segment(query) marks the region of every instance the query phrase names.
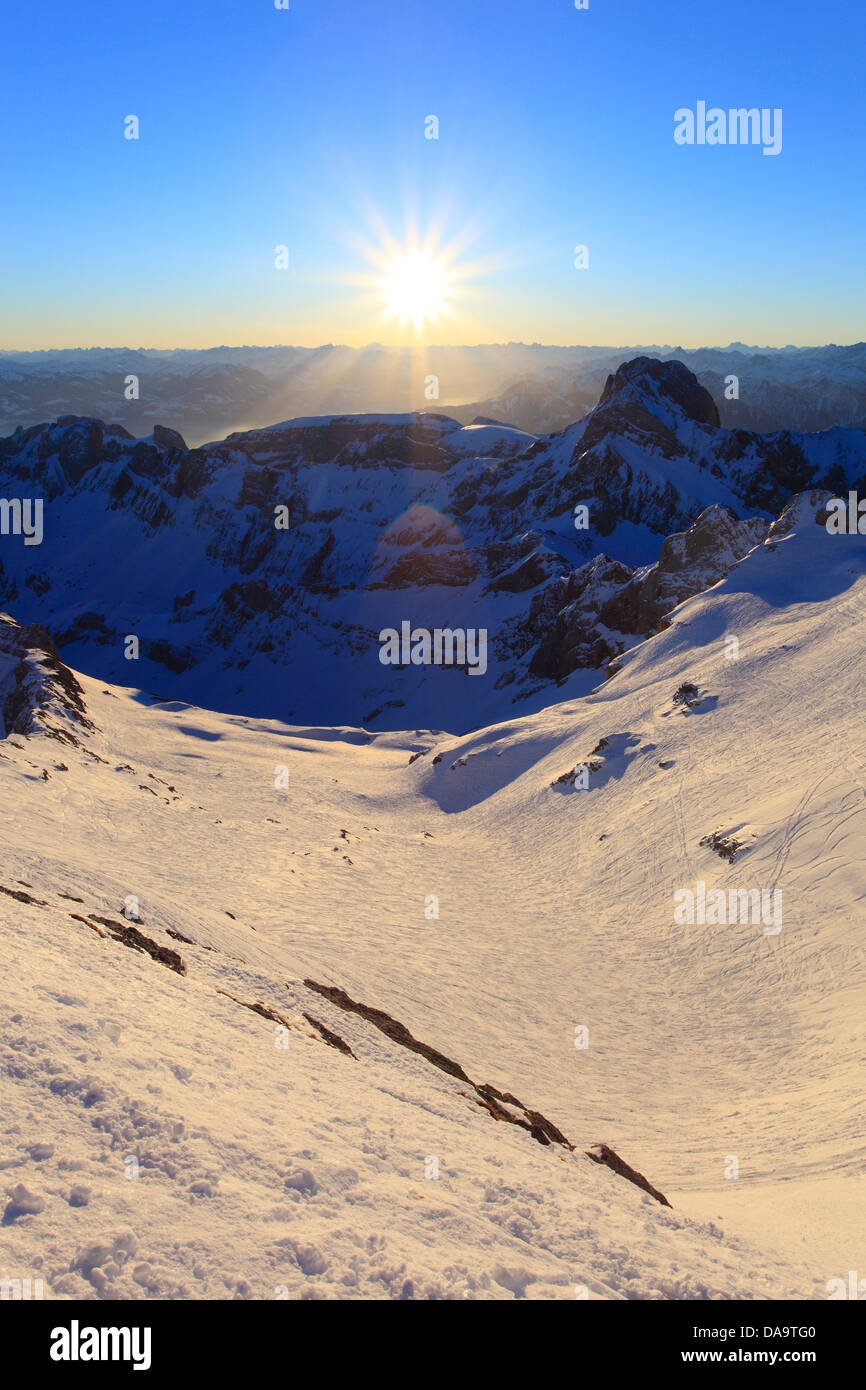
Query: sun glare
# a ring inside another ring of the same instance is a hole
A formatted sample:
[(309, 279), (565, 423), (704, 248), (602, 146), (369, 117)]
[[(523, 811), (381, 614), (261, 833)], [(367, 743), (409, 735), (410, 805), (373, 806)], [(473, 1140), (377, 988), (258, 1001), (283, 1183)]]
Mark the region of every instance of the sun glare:
[(432, 321), (450, 312), (447, 300), (451, 287), (452, 278), (442, 261), (435, 259), (423, 250), (395, 255), (386, 268), (381, 287), (387, 317), (399, 317), (401, 323), (410, 323), (419, 330), (427, 320)]

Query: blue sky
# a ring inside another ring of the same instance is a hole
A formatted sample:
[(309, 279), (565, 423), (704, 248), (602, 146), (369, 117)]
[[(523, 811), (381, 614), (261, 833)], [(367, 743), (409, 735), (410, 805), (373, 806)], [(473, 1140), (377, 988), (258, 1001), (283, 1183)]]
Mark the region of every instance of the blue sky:
[[(856, 342), (864, 333), (864, 9), (848, 0), (730, 0), (724, 5), (686, 4), (681, 0), (592, 0), (586, 12), (563, 0), (300, 0), (280, 12), (267, 0), (156, 0), (136, 5), (48, 1), (6, 9), (0, 110), (3, 192), (0, 347), (14, 348), (111, 344), (163, 346), (384, 341), (724, 344), (733, 339), (762, 344)], [(417, 328), (383, 316), (378, 281), (388, 250), (405, 246), (414, 231), (451, 265), (451, 314)], [(677, 146), (673, 112), (701, 100), (710, 106), (783, 108), (783, 149), (775, 158), (752, 146)], [(124, 140), (124, 117), (139, 116), (140, 140)], [(274, 269), (274, 246), (289, 247), (289, 270)], [(440, 139), (424, 139), (425, 116), (439, 117)], [(589, 270), (573, 267), (577, 244), (589, 246)]]

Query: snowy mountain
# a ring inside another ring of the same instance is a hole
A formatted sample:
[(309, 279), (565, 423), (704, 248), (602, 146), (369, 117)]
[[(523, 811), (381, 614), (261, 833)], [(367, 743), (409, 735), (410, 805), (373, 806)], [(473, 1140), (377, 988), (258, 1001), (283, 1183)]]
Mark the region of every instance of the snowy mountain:
[[(657, 633), (631, 647), (594, 691), (465, 735), (303, 727), (161, 701), (67, 668), (43, 628), (0, 622), (0, 791), (3, 801), (0, 903), (5, 985), (0, 1002), (0, 1073), (3, 1079), (3, 1277), (41, 1279), (45, 1298), (815, 1299), (862, 1264), (863, 1143), (859, 1096), (866, 982), (860, 941), (866, 764), (858, 751), (866, 553), (863, 537), (827, 533), (822, 491), (789, 501), (766, 534), (719, 511), (663, 545), (658, 568), (624, 582), (647, 617), (701, 580), (709, 534), (709, 586), (665, 613)], [(340, 468), (411, 441), (456, 470), (450, 421), (300, 423), (195, 459), (163, 438), (144, 446), (168, 464), (176, 504), (229, 497), (266, 444), (306, 460), (349, 432)], [(105, 507), (98, 534), (78, 539), (72, 516), (95, 520), (109, 480), (132, 468), (130, 442), (89, 425), (35, 431), (20, 450), (69, 503), (68, 535), (83, 577), (131, 509)], [(751, 892), (781, 895), (778, 914), (677, 918), (684, 893), (735, 904)], [(156, 576), (170, 563), (160, 544), (175, 526), (194, 544), (193, 511), (162, 521), (154, 506), (146, 531)], [(672, 437), (686, 378), (655, 373), (660, 438)], [(723, 480), (693, 463), (691, 480), (742, 481), (763, 445), (753, 439)], [(636, 459), (642, 420), (633, 418), (604, 477)], [(649, 509), (657, 486), (645, 453), (630, 475)], [(692, 400), (693, 441), (728, 443)], [(551, 471), (573, 442), (549, 440), (531, 458)], [(607, 405), (632, 417), (634, 373)], [(142, 517), (156, 485), (139, 472), (133, 484)]]
[[(555, 697), (587, 693), (613, 657), (659, 629), (671, 607), (718, 580), (759, 541), (792, 494), (807, 488), (845, 489), (866, 480), (866, 431), (758, 434), (721, 428), (715, 401), (682, 364), (643, 357), (619, 367), (589, 415), (560, 433), (537, 437), (487, 421), (464, 425), (438, 413), (299, 418), (193, 450), (165, 426), (136, 441), (121, 427), (75, 417), (22, 429), (0, 442), (0, 497), (42, 502), (41, 545), (11, 533), (0, 538), (0, 600), (20, 621), (45, 623), (66, 660), (104, 680), (219, 709), (313, 725), (467, 729), (541, 709)], [(416, 665), (402, 634), (447, 632), (485, 635), (484, 661)], [(383, 664), (388, 631), (402, 638), (392, 664)]]

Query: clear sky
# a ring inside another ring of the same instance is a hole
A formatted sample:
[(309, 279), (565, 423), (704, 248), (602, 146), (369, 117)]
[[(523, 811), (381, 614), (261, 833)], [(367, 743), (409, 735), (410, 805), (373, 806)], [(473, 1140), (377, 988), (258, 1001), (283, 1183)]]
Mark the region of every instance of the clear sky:
[[(593, 0), (580, 12), (571, 0), (291, 0), (287, 11), (268, 0), (44, 0), (5, 7), (0, 108), (3, 214), (0, 220), (0, 348), (107, 345), (202, 346), (217, 344), (528, 341), (611, 344), (842, 343), (864, 339), (864, 65), (866, 8), (855, 0)], [(782, 153), (766, 156), (760, 146), (675, 144), (674, 111), (714, 106), (783, 109)], [(419, 275), (446, 274), (438, 289), (451, 312), (413, 322), (387, 309), (380, 281), (413, 240), (430, 251)], [(124, 139), (126, 116), (139, 117), (140, 139)], [(574, 268), (576, 245), (589, 247), (589, 269)], [(425, 117), (439, 118), (439, 140), (425, 139)], [(275, 269), (275, 246), (288, 247), (288, 270)]]

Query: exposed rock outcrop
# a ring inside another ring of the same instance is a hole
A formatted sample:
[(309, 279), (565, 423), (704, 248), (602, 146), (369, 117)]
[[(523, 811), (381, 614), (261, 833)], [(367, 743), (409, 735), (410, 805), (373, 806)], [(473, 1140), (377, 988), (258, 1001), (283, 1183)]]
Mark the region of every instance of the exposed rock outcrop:
[(0, 738), (14, 733), (26, 735), (42, 731), (62, 741), (73, 743), (79, 741), (81, 733), (93, 731), (94, 726), (87, 714), (82, 687), (73, 673), (62, 661), (49, 633), (39, 623), (23, 627), (7, 614), (0, 614)]

